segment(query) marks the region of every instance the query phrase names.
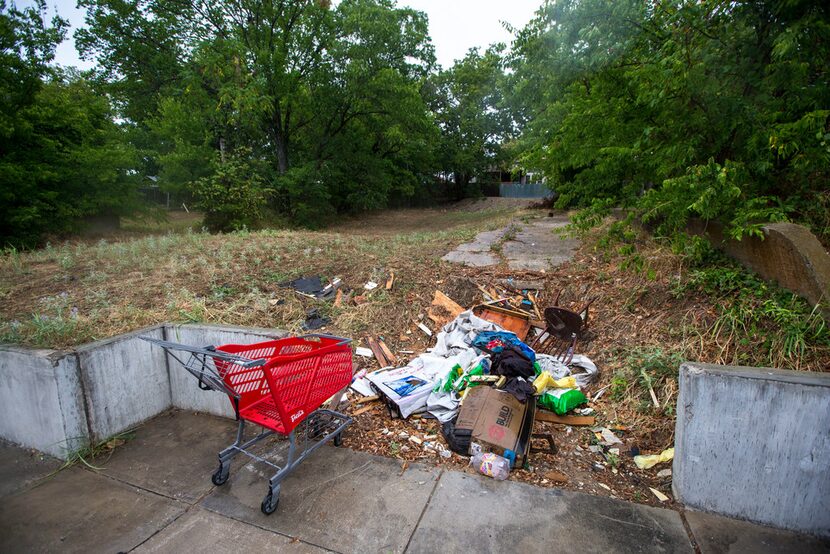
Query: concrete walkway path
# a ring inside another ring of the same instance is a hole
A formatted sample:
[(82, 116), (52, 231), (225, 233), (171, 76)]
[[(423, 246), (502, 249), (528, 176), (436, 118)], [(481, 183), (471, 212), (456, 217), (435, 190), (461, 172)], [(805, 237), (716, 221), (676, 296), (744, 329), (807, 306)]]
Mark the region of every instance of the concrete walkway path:
[(533, 220), (527, 223), (514, 222), (502, 229), (483, 232), (477, 235), (473, 241), (460, 245), (441, 259), (474, 267), (485, 267), (499, 264), (503, 257), (511, 270), (546, 271), (571, 259), (579, 244), (577, 239), (561, 236), (560, 231), (570, 222), (566, 216), (559, 215), (542, 219)]
[(511, 481), (498, 482), (484, 477), (415, 464), (402, 471), (398, 461), (328, 446), (315, 453), (283, 483), (279, 508), (269, 517), (258, 510), (268, 475), (259, 465), (241, 460), (231, 467), (231, 478), (223, 487), (214, 487), (210, 481), (218, 450), (232, 440), (235, 424), (225, 419), (172, 411), (155, 418), (136, 431), (136, 436), (107, 459), (94, 461), (100, 472), (80, 465), (53, 475), (57, 462), (33, 458), (32, 453), (6, 445), (0, 447), (0, 552), (232, 552), (257, 551), (296, 552), (559, 552), (693, 552), (692, 539), (704, 553), (828, 552), (828, 545), (814, 539), (705, 514), (656, 508), (557, 489), (544, 489)]

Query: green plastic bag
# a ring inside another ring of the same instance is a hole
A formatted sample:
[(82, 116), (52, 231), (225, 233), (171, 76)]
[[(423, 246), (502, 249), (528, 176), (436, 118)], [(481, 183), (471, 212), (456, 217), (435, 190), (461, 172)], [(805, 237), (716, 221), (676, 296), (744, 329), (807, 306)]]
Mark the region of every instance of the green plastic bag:
[(578, 406), (587, 402), (586, 396), (578, 389), (553, 389), (544, 393), (537, 398), (537, 404), (544, 408), (552, 411), (559, 415), (563, 415)]
[(469, 383), (470, 377), (475, 375), (476, 376), (484, 375), (484, 369), (481, 363), (472, 368), (466, 373), (454, 382), (452, 389), (459, 392), (469, 387), (475, 386), (482, 383)]

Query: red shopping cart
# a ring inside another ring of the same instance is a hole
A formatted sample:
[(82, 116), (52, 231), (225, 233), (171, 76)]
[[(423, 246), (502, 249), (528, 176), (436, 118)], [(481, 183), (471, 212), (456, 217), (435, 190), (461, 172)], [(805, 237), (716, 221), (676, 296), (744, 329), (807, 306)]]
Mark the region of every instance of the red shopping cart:
[[(279, 502), (280, 484), (308, 455), (331, 439), (337, 447), (341, 443), (343, 430), (352, 422), (351, 418), (335, 411), (320, 408), (325, 401), (349, 385), (353, 372), (350, 339), (325, 335), (307, 335), (245, 345), (195, 347), (148, 337), (140, 337), (165, 349), (168, 354), (198, 379), (200, 388), (222, 392), (228, 395), (239, 423), (235, 442), (219, 453), (219, 466), (211, 480), (219, 487), (228, 480), (231, 461), (239, 452), (274, 468), (276, 472), (269, 480), (268, 491), (261, 505), (264, 514), (273, 514)], [(288, 435), (289, 446), (284, 465), (280, 466), (251, 452), (251, 447), (272, 434)], [(246, 421), (265, 429), (250, 440), (244, 439)], [(302, 432), (297, 432), (299, 424), (304, 424)]]

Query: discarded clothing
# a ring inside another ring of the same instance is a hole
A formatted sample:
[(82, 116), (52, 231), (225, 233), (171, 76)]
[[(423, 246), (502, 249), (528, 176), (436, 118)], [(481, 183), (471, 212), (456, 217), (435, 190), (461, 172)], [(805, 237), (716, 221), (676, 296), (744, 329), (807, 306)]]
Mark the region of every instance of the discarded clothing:
[(535, 390), (532, 384), (525, 379), (520, 377), (515, 377), (508, 380), (503, 390), (511, 394), (522, 403), (526, 403), (528, 399), (533, 397), (535, 393)]
[(495, 375), (502, 375), (508, 377), (522, 377), (529, 378), (535, 376), (535, 369), (531, 360), (525, 354), (522, 350), (514, 345), (509, 345), (492, 354), (491, 361), (490, 374)]
[(536, 355), (534, 351), (524, 343), (513, 333), (505, 331), (485, 331), (478, 334), (472, 342), (472, 346), (489, 353), (494, 354), (500, 352), (509, 345), (517, 346), (532, 363), (536, 361)]

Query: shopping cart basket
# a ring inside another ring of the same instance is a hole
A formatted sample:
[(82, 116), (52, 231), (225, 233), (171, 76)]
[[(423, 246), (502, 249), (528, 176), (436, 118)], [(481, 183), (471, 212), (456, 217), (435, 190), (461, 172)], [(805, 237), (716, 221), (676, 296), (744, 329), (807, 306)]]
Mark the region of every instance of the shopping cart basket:
[[(330, 440), (337, 446), (341, 443), (343, 431), (353, 420), (346, 415), (321, 407), (326, 400), (349, 385), (353, 372), (350, 339), (325, 335), (307, 335), (245, 345), (195, 347), (147, 337), (141, 338), (163, 348), (198, 380), (200, 388), (222, 392), (228, 395), (239, 423), (235, 442), (219, 453), (219, 466), (212, 477), (212, 482), (219, 487), (228, 480), (231, 461), (239, 452), (272, 467), (277, 471), (269, 480), (268, 491), (261, 505), (264, 514), (272, 514), (278, 505), (281, 482), (312, 452)], [(282, 467), (249, 451), (256, 443), (274, 434), (287, 435), (289, 439), (288, 454)], [(246, 421), (264, 428), (256, 437), (244, 440)], [(305, 423), (301, 433), (296, 432), (300, 423)]]

